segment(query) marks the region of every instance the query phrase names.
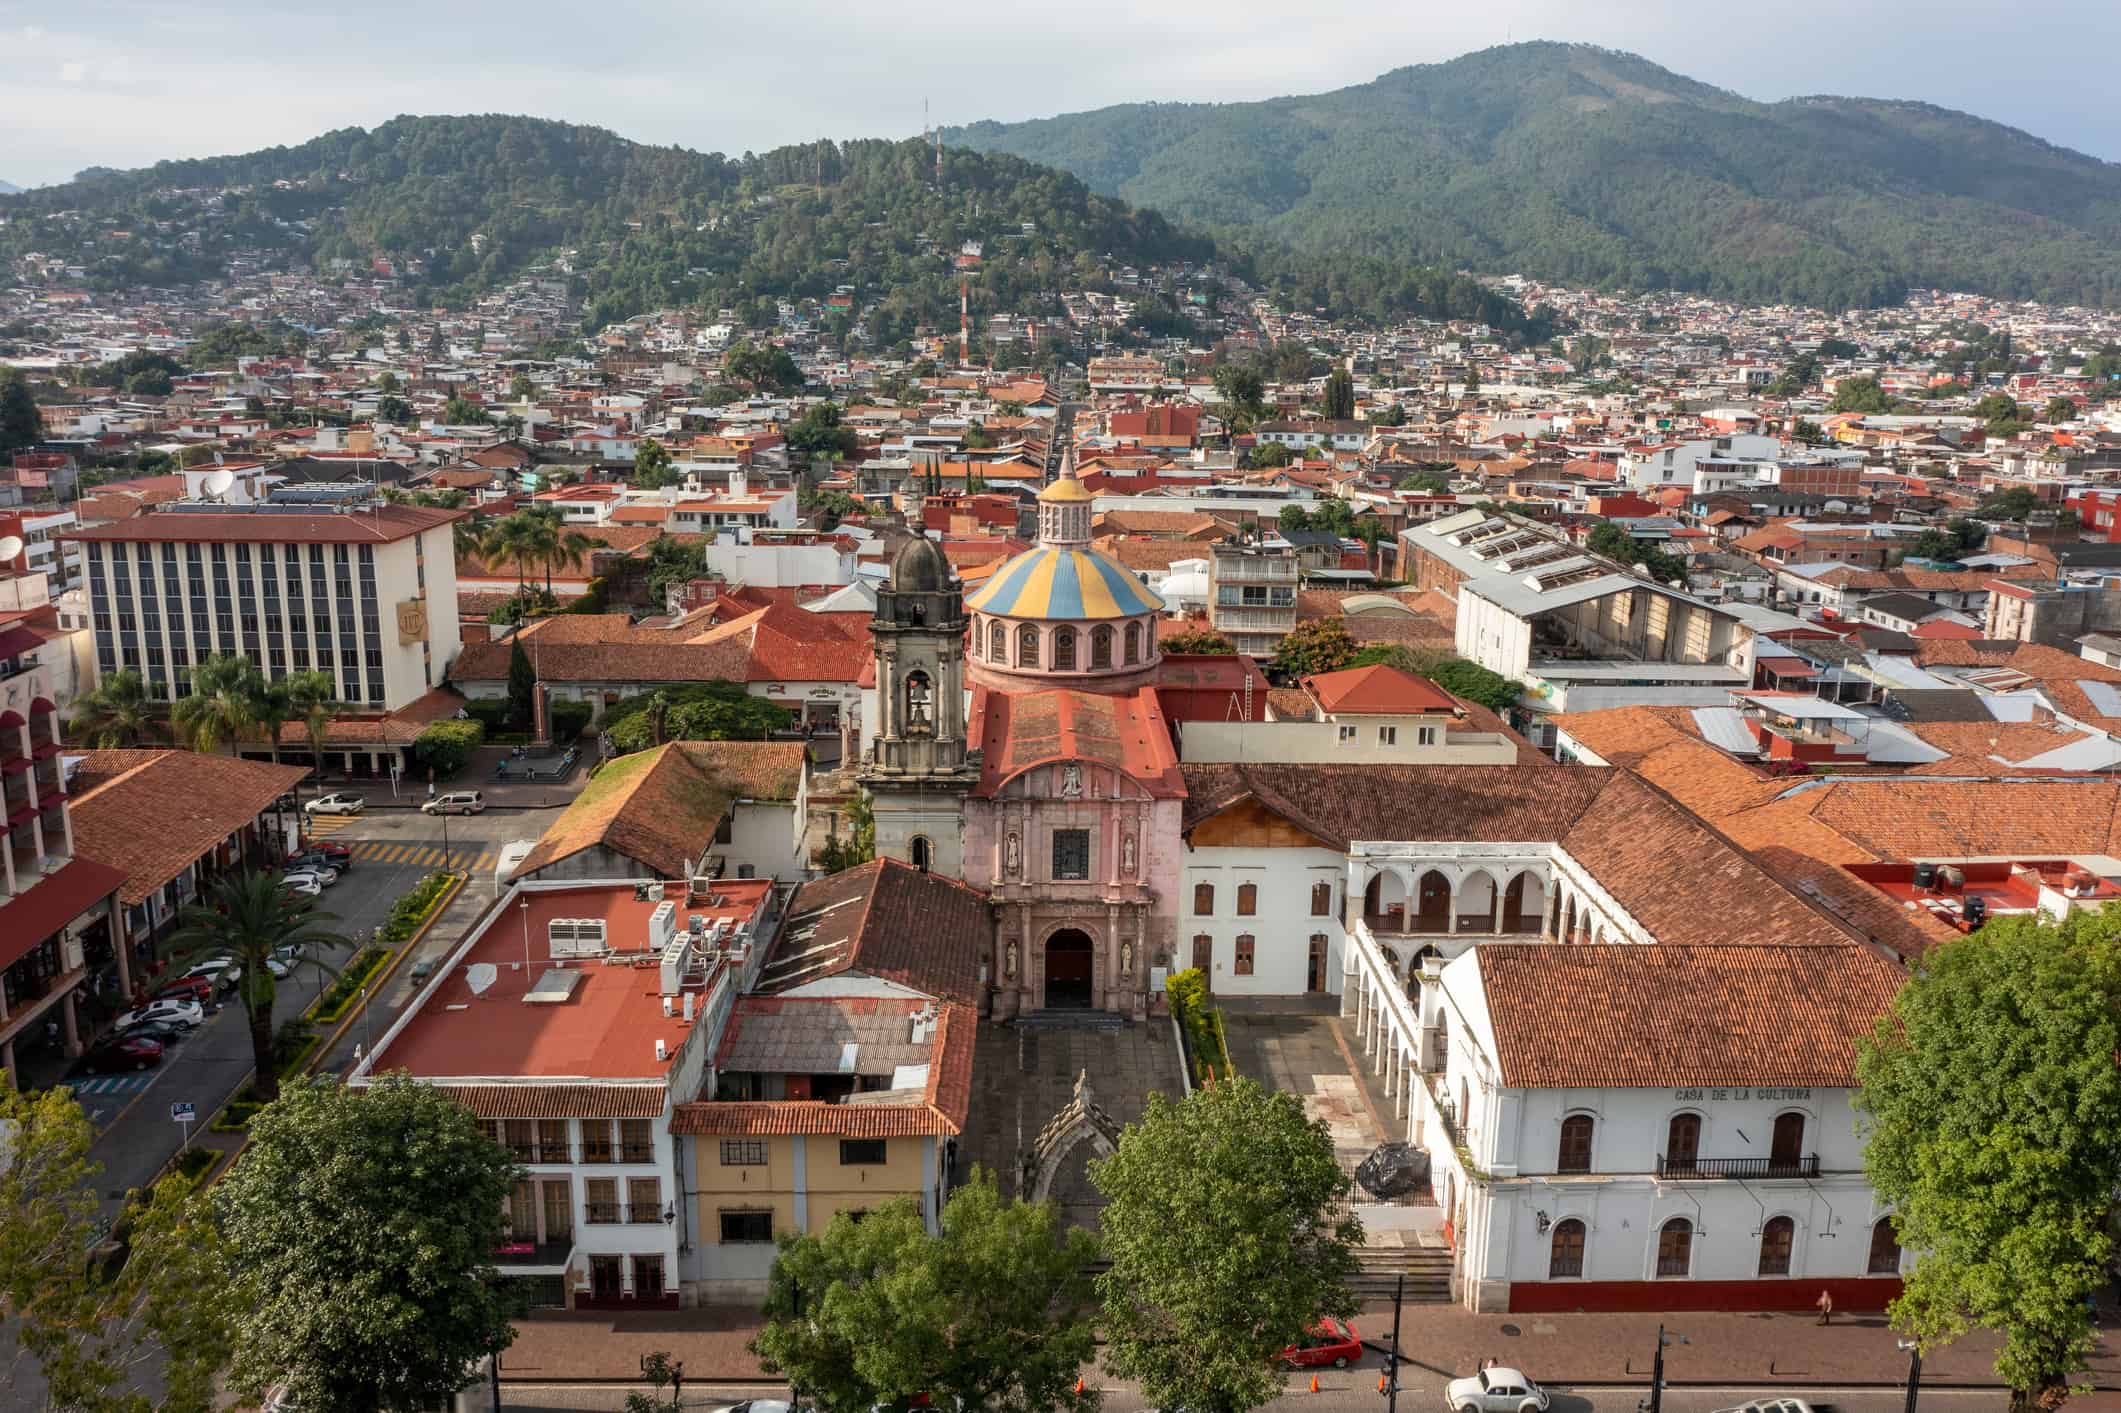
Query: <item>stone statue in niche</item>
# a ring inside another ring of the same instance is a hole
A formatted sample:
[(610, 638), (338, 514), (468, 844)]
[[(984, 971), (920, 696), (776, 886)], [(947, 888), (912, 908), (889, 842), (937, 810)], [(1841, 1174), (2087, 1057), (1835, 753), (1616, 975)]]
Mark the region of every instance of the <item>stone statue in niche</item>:
[(1125, 976), (1131, 976), (1133, 967), (1133, 946), (1131, 941), (1123, 941), (1120, 952), (1120, 973)]
[(1136, 839), (1132, 832), (1124, 835), (1122, 840), (1121, 861), (1122, 872), (1131, 876), (1136, 870)]
[(1082, 766), (1075, 764), (1069, 764), (1063, 767), (1061, 789), (1062, 798), (1079, 799), (1083, 793)]
[(1006, 836), (1004, 856), (1005, 874), (1012, 877), (1019, 875), (1021, 867), (1021, 845), (1020, 836), (1013, 831)]
[(1012, 939), (1007, 945), (1005, 952), (1004, 978), (1014, 979), (1017, 975), (1018, 965), (1018, 944)]

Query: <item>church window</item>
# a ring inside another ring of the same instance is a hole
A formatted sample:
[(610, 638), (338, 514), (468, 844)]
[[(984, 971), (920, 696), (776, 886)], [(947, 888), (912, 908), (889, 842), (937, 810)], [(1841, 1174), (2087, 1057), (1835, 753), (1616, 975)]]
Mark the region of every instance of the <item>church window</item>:
[(1018, 647), (1017, 666), (1022, 667), (1038, 667), (1040, 660), (1040, 647), (1038, 630), (1035, 626), (1027, 624), (1018, 628)]
[(1004, 666), (1007, 662), (1007, 635), (1005, 626), (999, 622), (993, 622), (989, 632), (989, 645), (988, 656), (991, 661)]
[(1091, 669), (1109, 669), (1113, 664), (1114, 633), (1110, 626), (1101, 626), (1093, 630), (1091, 637)]
[(1239, 885), (1237, 892), (1237, 912), (1239, 916), (1252, 916), (1257, 914), (1258, 885), (1249, 882)]
[(1234, 962), (1233, 970), (1235, 975), (1248, 976), (1255, 974), (1256, 940), (1252, 934), (1241, 934), (1235, 939)]
[(916, 671), (908, 675), (905, 685), (905, 728), (911, 732), (925, 733), (933, 730), (932, 693), (929, 679), (924, 672)]
[(1213, 884), (1203, 882), (1195, 884), (1193, 914), (1200, 916), (1212, 916), (1215, 908), (1215, 889)]
[(1083, 880), (1089, 878), (1089, 831), (1085, 829), (1062, 829), (1054, 831), (1052, 847), (1053, 877), (1057, 880)]
[(1074, 629), (1062, 628), (1054, 632), (1053, 665), (1057, 671), (1073, 671), (1076, 667), (1076, 635)]
[(1124, 663), (1129, 664), (1136, 663), (1140, 657), (1141, 624), (1137, 623), (1128, 623), (1124, 633)]
[(931, 842), (924, 836), (915, 835), (910, 842), (911, 863), (922, 873), (928, 872), (931, 866)]

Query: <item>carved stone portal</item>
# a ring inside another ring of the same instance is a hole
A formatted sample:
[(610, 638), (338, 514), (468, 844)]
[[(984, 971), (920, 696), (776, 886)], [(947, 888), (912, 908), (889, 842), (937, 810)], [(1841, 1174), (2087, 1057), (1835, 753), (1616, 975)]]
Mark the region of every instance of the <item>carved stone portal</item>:
[(1120, 1139), (1120, 1126), (1095, 1102), (1085, 1070), (1079, 1072), (1071, 1100), (1044, 1125), (1030, 1147), (1019, 1152), (1016, 1164), (1016, 1196), (1022, 1200), (1041, 1201), (1048, 1200), (1054, 1176), (1070, 1152), (1085, 1138), (1093, 1144), (1099, 1156), (1112, 1156)]

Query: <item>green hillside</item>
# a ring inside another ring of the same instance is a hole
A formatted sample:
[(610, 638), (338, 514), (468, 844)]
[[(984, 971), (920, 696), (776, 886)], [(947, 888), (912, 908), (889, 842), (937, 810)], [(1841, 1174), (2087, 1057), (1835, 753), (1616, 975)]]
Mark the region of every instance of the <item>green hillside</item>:
[[(921, 321), (956, 328), (959, 278), (952, 261), (965, 241), (980, 242), (984, 255), (972, 279), (975, 318), (996, 310), (1058, 312), (1059, 289), (1101, 282), (1108, 267), (1221, 262), (1308, 302), (1336, 304), (1342, 311), (1450, 313), (1518, 325), (1517, 308), (1463, 279), (1383, 261), (1320, 272), (1270, 250), (1262, 260), (1090, 189), (1076, 176), (1010, 156), (946, 148), (938, 187), (933, 150), (918, 140), (821, 142), (736, 158), (633, 143), (601, 129), (509, 116), (400, 117), (373, 129), (336, 130), (300, 146), (123, 171), (90, 170), (68, 184), (0, 197), (0, 262), (34, 251), (80, 263), (95, 288), (180, 284), (220, 276), (238, 256), (321, 269), (367, 270), (383, 259), (411, 282), (419, 301), (460, 305), (532, 267), (550, 266), (573, 281), (595, 324), (663, 305), (726, 306), (759, 323), (770, 322), (774, 300), (825, 297), (843, 284), (880, 303), (869, 330), (882, 345), (905, 339)], [(1164, 304), (1142, 315), (1184, 330), (1183, 314)]]
[(2121, 168), (1977, 118), (1922, 104), (1820, 96), (1763, 104), (1692, 81), (1629, 54), (1543, 42), (1495, 48), (1327, 94), (1234, 104), (1135, 104), (1011, 125), (984, 123), (945, 134), (947, 139), (1068, 169), (1097, 190), (1210, 228), (1252, 230), (1308, 252), (1361, 251), (1583, 283), (1696, 289), (1748, 300), (1794, 299), (1830, 307), (1893, 301), (1908, 287), (1944, 286), (2016, 297), (2121, 303)]

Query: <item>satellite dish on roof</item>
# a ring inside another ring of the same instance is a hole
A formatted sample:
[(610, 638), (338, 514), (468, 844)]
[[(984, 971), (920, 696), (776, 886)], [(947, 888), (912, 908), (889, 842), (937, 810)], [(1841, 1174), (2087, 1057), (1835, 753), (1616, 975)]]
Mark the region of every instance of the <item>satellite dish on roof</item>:
[(12, 561), (23, 553), (25, 542), (21, 537), (13, 535), (0, 537), (0, 564)]
[(220, 468), (206, 475), (201, 482), (201, 490), (207, 496), (217, 499), (227, 494), (236, 481), (234, 471)]
[(498, 976), (498, 969), (493, 963), (473, 963), (466, 968), (466, 985), (474, 995), (481, 995), (494, 984)]

